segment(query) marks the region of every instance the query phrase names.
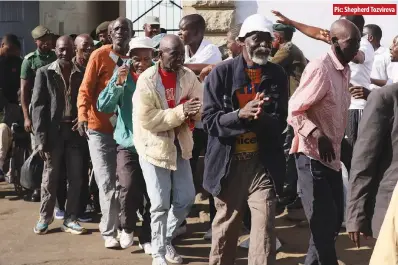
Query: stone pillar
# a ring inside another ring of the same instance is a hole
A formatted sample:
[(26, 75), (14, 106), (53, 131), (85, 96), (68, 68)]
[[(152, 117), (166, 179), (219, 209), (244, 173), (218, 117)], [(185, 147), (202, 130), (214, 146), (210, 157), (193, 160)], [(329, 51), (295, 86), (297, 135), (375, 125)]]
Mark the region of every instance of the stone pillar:
[(190, 14), (196, 13), (202, 15), (206, 21), (206, 25), (205, 39), (207, 39), (217, 46), (219, 46), (221, 51), (225, 57), (227, 56), (226, 45), (226, 35), (228, 31), (235, 23), (235, 1), (231, 0), (185, 0), (182, 1), (183, 7), (183, 16)]

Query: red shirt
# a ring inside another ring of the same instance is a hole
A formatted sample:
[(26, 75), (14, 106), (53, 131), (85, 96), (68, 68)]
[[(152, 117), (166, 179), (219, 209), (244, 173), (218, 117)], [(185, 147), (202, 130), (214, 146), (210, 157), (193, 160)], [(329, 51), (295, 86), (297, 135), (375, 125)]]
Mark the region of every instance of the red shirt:
[(161, 77), (163, 85), (165, 88), (165, 94), (166, 98), (169, 108), (173, 108), (176, 107), (175, 92), (177, 81), (177, 74), (174, 72), (168, 72), (163, 69), (162, 70), (159, 66), (159, 73)]
[[(176, 72), (168, 72), (163, 69), (162, 70), (159, 66), (159, 73), (161, 77), (163, 85), (165, 88), (165, 92), (166, 98), (169, 108), (173, 108), (176, 107), (175, 92), (177, 81), (177, 76)], [(194, 128), (194, 121), (187, 120), (186, 122), (187, 122), (191, 130), (191, 132)], [(180, 104), (182, 104), (188, 100), (186, 99), (181, 99)]]

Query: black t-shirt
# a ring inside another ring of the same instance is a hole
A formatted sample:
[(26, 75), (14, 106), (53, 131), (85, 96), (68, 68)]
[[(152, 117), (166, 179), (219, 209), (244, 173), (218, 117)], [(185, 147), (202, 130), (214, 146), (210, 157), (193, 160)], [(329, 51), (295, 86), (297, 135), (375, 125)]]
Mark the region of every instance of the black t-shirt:
[(2, 95), (7, 103), (19, 104), (19, 100), (18, 93), (20, 89), (20, 77), (22, 61), (22, 58), (14, 56), (7, 57), (5, 56), (0, 56), (0, 87), (2, 91)]

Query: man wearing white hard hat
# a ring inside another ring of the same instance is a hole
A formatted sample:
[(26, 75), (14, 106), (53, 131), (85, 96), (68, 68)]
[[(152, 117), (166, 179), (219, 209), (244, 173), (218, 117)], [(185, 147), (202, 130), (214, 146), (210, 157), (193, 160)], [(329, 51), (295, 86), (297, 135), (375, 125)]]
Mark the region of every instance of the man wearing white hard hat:
[(120, 244), (122, 248), (129, 248), (133, 243), (134, 231), (136, 227), (136, 222), (137, 218), (136, 211), (142, 207), (144, 195), (146, 199), (146, 211), (144, 215), (143, 228), (139, 237), (140, 247), (143, 248), (146, 254), (151, 254), (151, 227), (150, 229), (149, 199), (146, 191), (146, 187), (139, 162), (139, 158), (133, 143), (132, 104), (132, 98), (136, 88), (136, 83), (139, 75), (152, 65), (153, 51), (151, 38), (145, 37), (138, 37), (132, 39), (129, 44), (129, 51), (127, 55), (131, 58), (116, 71), (106, 87), (100, 94), (97, 103), (97, 107), (98, 111), (108, 113), (114, 113), (116, 108), (118, 114), (116, 124), (114, 130), (114, 138), (117, 144), (117, 173), (121, 187), (119, 199), (121, 207), (121, 224), (122, 232), (120, 240)]
[(235, 263), (236, 247), (242, 223), (242, 218), (248, 202), (252, 216), (248, 263), (252, 265), (271, 265), (276, 263), (276, 244), (275, 225), (276, 195), (281, 195), (285, 168), (282, 133), (286, 126), (288, 98), (288, 78), (282, 67), (268, 61), (271, 52), (273, 36), (273, 23), (261, 15), (255, 14), (245, 19), (238, 36), (238, 41), (242, 48), (242, 54), (232, 59), (219, 64), (211, 71), (205, 82), (203, 114), (202, 118), (204, 129), (209, 135), (208, 149), (206, 154), (204, 176), (204, 188), (214, 196), (217, 212), (212, 225), (212, 246), (210, 256), (210, 265), (228, 265)]

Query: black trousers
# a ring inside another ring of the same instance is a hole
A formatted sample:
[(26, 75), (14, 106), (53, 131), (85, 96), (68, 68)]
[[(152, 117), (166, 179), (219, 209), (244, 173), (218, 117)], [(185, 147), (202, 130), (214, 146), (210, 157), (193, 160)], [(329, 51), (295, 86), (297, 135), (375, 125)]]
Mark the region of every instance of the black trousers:
[[(90, 198), (89, 187), (89, 175), (88, 175), (90, 155), (89, 154), (88, 144), (84, 145), (84, 142), (82, 145), (82, 153), (83, 165), (82, 167), (83, 171), (82, 176), (83, 176), (82, 180), (80, 197), (79, 210), (78, 217), (85, 213), (86, 209), (88, 203)], [(65, 212), (65, 206), (67, 198), (67, 180), (65, 172), (66, 172), (65, 164), (62, 165), (63, 168), (60, 174), (59, 184), (57, 190), (57, 196), (56, 207), (61, 210)]]
[(151, 221), (150, 216), (150, 201), (146, 190), (146, 186), (142, 171), (139, 162), (139, 155), (118, 145), (117, 150), (117, 174), (120, 186), (120, 194), (119, 198), (121, 211), (120, 218), (121, 224), (121, 228), (128, 233), (135, 231), (137, 218), (137, 210), (142, 210), (144, 202), (144, 196), (146, 201), (145, 210), (143, 216), (144, 222), (143, 220), (142, 229), (139, 238), (140, 243), (142, 244), (151, 242), (151, 229), (150, 225)]
[(291, 147), (292, 141), (294, 137), (294, 130), (292, 126), (288, 125), (287, 130), (285, 137), (284, 149), (285, 153), (286, 161), (286, 169), (285, 188), (284, 193), (285, 191), (285, 196), (295, 196), (297, 193), (297, 183), (298, 179), (296, 163), (294, 154), (289, 154)]
[(296, 159), (298, 174), (299, 191), (306, 217), (309, 223), (311, 234), (308, 251), (306, 256), (305, 265), (338, 265), (337, 257), (335, 247), (335, 241), (340, 230), (344, 214), (343, 184), (341, 171), (338, 172), (324, 165), (318, 161), (311, 159), (303, 154), (297, 154)]
[(348, 171), (349, 172), (350, 172), (351, 164), (351, 160), (354, 146), (356, 142), (358, 135), (358, 133), (359, 123), (363, 113), (363, 110), (357, 109), (350, 109), (348, 112), (348, 116), (346, 129), (345, 133), (346, 137), (343, 141), (341, 151), (342, 155), (341, 159)]

